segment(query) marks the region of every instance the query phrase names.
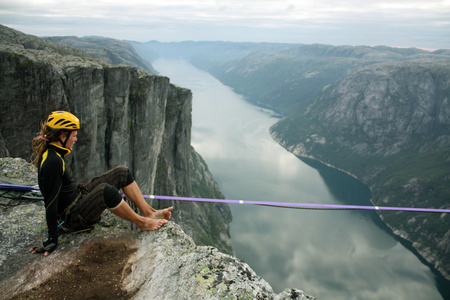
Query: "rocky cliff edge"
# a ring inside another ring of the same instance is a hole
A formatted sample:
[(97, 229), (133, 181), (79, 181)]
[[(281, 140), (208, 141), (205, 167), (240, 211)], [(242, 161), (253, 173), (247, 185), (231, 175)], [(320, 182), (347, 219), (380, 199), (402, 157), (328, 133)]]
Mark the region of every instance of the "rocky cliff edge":
[[(2, 248), (0, 259), (0, 288), (2, 292), (0, 299), (32, 299), (42, 297), (49, 299), (77, 299), (100, 298), (115, 295), (115, 299), (251, 299), (315, 299), (297, 289), (289, 289), (276, 295), (269, 284), (261, 278), (245, 263), (232, 256), (219, 252), (216, 248), (208, 246), (196, 246), (192, 238), (184, 233), (180, 226), (172, 221), (156, 232), (143, 232), (131, 229), (129, 224), (106, 211), (92, 233), (71, 234), (61, 235), (58, 249), (48, 257), (30, 254), (27, 250), (35, 240), (46, 236), (45, 214), (42, 201), (34, 199), (34, 193), (2, 191), (0, 195), (0, 221)], [(0, 180), (4, 182), (31, 185), (36, 183), (35, 172), (23, 159), (1, 158), (1, 169)]]

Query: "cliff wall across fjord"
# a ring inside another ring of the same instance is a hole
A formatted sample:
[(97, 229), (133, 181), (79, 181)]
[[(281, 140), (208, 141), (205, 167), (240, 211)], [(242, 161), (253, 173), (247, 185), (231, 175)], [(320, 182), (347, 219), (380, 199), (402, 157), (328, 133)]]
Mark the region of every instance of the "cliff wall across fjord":
[[(418, 59), (399, 62), (389, 62), (368, 66), (357, 71), (333, 85), (326, 87), (310, 104), (305, 111), (287, 117), (271, 127), (271, 133), (275, 140), (299, 157), (310, 157), (354, 175), (370, 187), (373, 195), (372, 202), (379, 206), (449, 209), (450, 191), (450, 59)], [(450, 280), (450, 262), (448, 254), (450, 243), (450, 219), (448, 214), (435, 214), (379, 211), (379, 215), (395, 234), (411, 242), (413, 247), (431, 264)]]

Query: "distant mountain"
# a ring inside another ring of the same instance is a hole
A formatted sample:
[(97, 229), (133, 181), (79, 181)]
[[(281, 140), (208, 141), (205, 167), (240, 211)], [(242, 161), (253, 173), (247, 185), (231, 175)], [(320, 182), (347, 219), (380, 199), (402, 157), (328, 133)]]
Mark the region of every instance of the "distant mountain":
[(127, 42), (109, 38), (97, 37), (84, 37), (80, 38), (73, 36), (61, 36), (59, 37), (45, 37), (45, 39), (49, 40), (75, 48), (82, 50), (93, 57), (103, 60), (108, 63), (114, 65), (124, 64), (156, 74), (157, 73), (153, 68), (150, 63), (142, 59), (131, 45)]
[(51, 41), (39, 38), (32, 35), (26, 35), (20, 32), (2, 25), (0, 23), (0, 44), (4, 51), (12, 51), (18, 55), (24, 55), (30, 60), (39, 60), (46, 63), (50, 63), (54, 65), (62, 65), (70, 62), (71, 64), (86, 65), (90, 64), (101, 66), (101, 61), (94, 58), (82, 50), (77, 49)]
[(326, 86), (334, 83), (355, 71), (365, 66), (377, 63), (425, 58), (434, 59), (441, 59), (450, 58), (446, 53), (437, 51), (432, 53), (424, 50), (414, 49), (401, 49), (382, 46), (376, 47), (360, 46), (356, 47), (348, 46), (335, 46), (315, 44), (313, 45), (292, 45), (283, 49), (276, 53), (269, 53), (263, 49), (248, 55), (244, 55), (240, 59), (218, 62), (207, 70), (223, 83), (232, 87), (239, 92), (247, 96), (248, 100), (255, 104), (269, 107), (286, 115), (299, 110), (304, 110), (309, 102)]
[(368, 65), (390, 61), (399, 61), (423, 58), (438, 59), (450, 58), (450, 50), (437, 50), (433, 52), (414, 48), (395, 48), (384, 46), (371, 47), (367, 46), (337, 46), (318, 44), (309, 45), (299, 44), (258, 43), (212, 42), (197, 42), (191, 41), (166, 43), (155, 41), (150, 41), (145, 43), (130, 42), (140, 55), (151, 61), (161, 57), (184, 59), (196, 66), (209, 72), (221, 81), (247, 97), (247, 100), (255, 104), (271, 108), (286, 115), (294, 111), (305, 109), (306, 105), (319, 93), (324, 86), (335, 83), (352, 72)]
[(166, 42), (151, 41), (144, 43), (134, 42), (130, 42), (139, 54), (150, 61), (154, 60), (160, 57), (179, 59), (184, 59), (203, 69), (209, 70), (213, 66), (229, 61), (232, 61), (255, 52), (264, 51), (267, 53), (277, 53), (287, 47), (291, 47), (293, 44), (263, 43), (244, 43), (217, 41), (213, 42), (192, 41), (176, 42)]
[(345, 58), (350, 58), (370, 60), (377, 62), (378, 61), (387, 59), (390, 60), (404, 60), (414, 58), (419, 58), (423, 56), (429, 56), (430, 52), (428, 51), (415, 48), (396, 48), (384, 46), (368, 47), (370, 46), (336, 46), (320, 44), (313, 44), (301, 47), (297, 47), (287, 50), (286, 53), (299, 58), (310, 58), (310, 59), (322, 57)]

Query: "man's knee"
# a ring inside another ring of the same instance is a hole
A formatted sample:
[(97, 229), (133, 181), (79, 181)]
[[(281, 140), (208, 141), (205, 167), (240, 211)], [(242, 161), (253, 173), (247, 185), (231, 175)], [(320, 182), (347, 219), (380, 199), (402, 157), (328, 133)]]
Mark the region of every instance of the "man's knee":
[(108, 184), (105, 184), (105, 186), (103, 190), (103, 195), (104, 201), (107, 207), (111, 209), (117, 207), (120, 203), (122, 201), (122, 197), (119, 192), (117, 188), (112, 185)]
[(125, 179), (124, 186), (126, 186), (130, 184), (135, 181), (134, 177), (128, 167), (123, 165), (121, 165), (115, 168), (119, 174), (123, 174)]

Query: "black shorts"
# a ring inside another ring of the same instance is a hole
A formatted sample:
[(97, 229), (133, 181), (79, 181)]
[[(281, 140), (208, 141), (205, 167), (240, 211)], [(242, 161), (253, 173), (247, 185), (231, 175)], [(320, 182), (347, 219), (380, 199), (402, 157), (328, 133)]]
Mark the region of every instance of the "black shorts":
[(64, 226), (68, 231), (77, 231), (93, 227), (94, 224), (98, 222), (103, 211), (108, 208), (115, 208), (123, 200), (119, 190), (127, 186), (133, 182), (134, 178), (128, 168), (124, 166), (119, 166), (108, 171), (102, 175), (93, 179), (90, 183), (86, 185), (88, 192), (87, 194), (83, 194), (66, 218)]

